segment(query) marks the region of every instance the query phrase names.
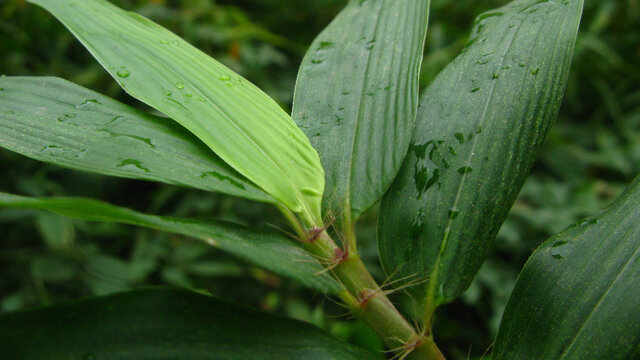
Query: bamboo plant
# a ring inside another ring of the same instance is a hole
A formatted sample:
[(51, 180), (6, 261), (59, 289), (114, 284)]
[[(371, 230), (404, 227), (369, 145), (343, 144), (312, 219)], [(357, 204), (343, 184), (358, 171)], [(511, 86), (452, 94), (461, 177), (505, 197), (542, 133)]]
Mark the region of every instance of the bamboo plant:
[[(291, 116), (253, 84), (169, 31), (141, 16), (121, 9), (104, 0), (29, 0), (57, 17), (129, 95), (165, 115), (147, 113), (67, 81), (51, 77), (0, 77), (0, 146), (34, 159), (87, 172), (179, 185), (263, 202), (276, 206), (295, 234), (295, 241), (280, 232), (259, 231), (227, 222), (151, 215), (85, 198), (32, 198), (0, 192), (0, 206), (39, 209), (90, 221), (125, 223), (192, 237), (340, 301), (380, 337), (392, 357), (403, 359), (445, 359), (431, 331), (435, 310), (460, 296), (478, 272), (557, 115), (566, 84), (583, 5), (583, 0), (517, 0), (478, 17), (465, 48), (421, 94), (418, 82), (428, 22), (430, 0), (351, 0), (311, 45), (299, 69)], [(376, 356), (307, 324), (186, 290), (165, 288), (139, 290), (37, 309), (0, 314), (0, 359), (368, 359)], [(547, 240), (531, 257), (521, 273), (503, 317), (493, 353), (493, 359), (630, 359), (640, 356), (640, 295), (640, 248), (640, 178), (635, 180), (612, 206)], [(378, 242), (381, 263), (387, 275), (397, 280), (387, 289), (377, 283), (359, 257), (355, 225), (361, 215), (379, 201)], [(407, 291), (415, 303), (416, 313), (402, 313), (386, 294), (395, 290)]]

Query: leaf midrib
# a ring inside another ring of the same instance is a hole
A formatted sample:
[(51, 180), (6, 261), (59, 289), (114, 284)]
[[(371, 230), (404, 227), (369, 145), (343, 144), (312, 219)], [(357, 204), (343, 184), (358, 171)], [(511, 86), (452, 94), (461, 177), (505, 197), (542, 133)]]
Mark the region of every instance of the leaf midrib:
[[(343, 211), (348, 219), (348, 223), (351, 223), (351, 184), (352, 176), (354, 172), (353, 165), (356, 155), (355, 150), (360, 128), (359, 124), (362, 116), (363, 104), (363, 100), (366, 94), (368, 83), (369, 85), (369, 78), (368, 74), (370, 69), (370, 63), (372, 51), (367, 53), (367, 58), (364, 75), (364, 80), (360, 91), (360, 95), (358, 101), (358, 106), (357, 115), (354, 124), (354, 135), (351, 142), (349, 161), (347, 168), (349, 172), (346, 177), (345, 197), (344, 199), (345, 203)], [(373, 33), (374, 39), (377, 39), (378, 32), (382, 13), (384, 12), (384, 6), (385, 0), (379, 9)]]
[[(429, 278), (429, 287), (427, 291), (427, 304), (435, 305), (433, 299), (436, 286), (439, 281), (438, 276), (443, 255), (447, 245), (449, 232), (451, 231), (452, 219), (449, 218), (441, 239), (440, 249), (436, 258), (434, 265), (434, 269)], [(480, 121), (479, 126), (483, 125), (488, 112), (489, 106), (493, 99), (493, 94), (497, 85), (495, 80), (491, 85), (490, 91), (486, 101)], [(514, 43), (515, 37), (522, 27), (523, 23), (522, 20), (515, 30), (506, 48), (501, 57), (499, 64), (500, 69), (503, 65), (507, 54)], [(468, 176), (466, 172), (461, 175), (460, 185), (459, 185), (457, 190), (455, 199), (452, 208), (456, 208), (460, 198), (466, 177)], [(473, 140), (465, 166), (469, 166), (470, 162), (473, 157), (475, 147), (477, 142), (478, 136), (475, 136)]]

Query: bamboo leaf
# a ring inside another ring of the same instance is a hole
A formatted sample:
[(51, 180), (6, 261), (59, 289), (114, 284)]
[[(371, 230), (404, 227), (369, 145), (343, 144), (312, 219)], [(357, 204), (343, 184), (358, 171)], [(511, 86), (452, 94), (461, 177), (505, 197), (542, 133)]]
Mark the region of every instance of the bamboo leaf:
[(324, 210), (330, 210), (336, 214), (344, 214), (347, 219), (350, 211), (354, 220), (379, 199), (389, 186), (399, 169), (408, 147), (418, 102), (418, 79), (428, 21), (429, 0), (378, 0), (368, 1), (352, 0), (327, 28), (315, 39), (304, 59), (298, 75), (294, 100), (293, 117), (310, 139), (312, 144), (319, 152), (326, 174), (327, 190), (324, 201)]
[(409, 289), (425, 309), (427, 318), (436, 306), (453, 299), (466, 289), (482, 264), (500, 226), (513, 203), (557, 115), (567, 78), (583, 4), (582, 0), (543, 1), (535, 0), (517, 0), (501, 8), (478, 16), (469, 42), (463, 51), (437, 78), (425, 93), (417, 118), (416, 128), (407, 157), (397, 178), (383, 199), (379, 224), (379, 245), (382, 262), (387, 273), (428, 280)]
[(615, 203), (602, 212), (578, 223), (546, 241), (531, 257), (520, 274), (505, 311), (494, 350), (493, 359), (636, 359), (640, 357), (640, 265), (640, 177), (637, 178)]
[(300, 214), (308, 222), (319, 222), (321, 197), (324, 189), (324, 177), (318, 155), (292, 120), (275, 102), (251, 83), (164, 28), (141, 16), (121, 9), (104, 0), (28, 0), (43, 7), (59, 19), (84, 45), (129, 94), (171, 117), (192, 132), (233, 168), (278, 200), (292, 211)]
[(295, 279), (305, 285), (325, 293), (337, 293), (343, 288), (324, 272), (322, 265), (293, 241), (278, 233), (253, 230), (242, 226), (221, 221), (188, 219), (149, 215), (95, 200), (80, 198), (30, 198), (0, 192), (0, 207), (27, 208), (44, 210), (67, 216), (90, 221), (113, 222), (129, 224), (184, 235), (201, 240), (215, 247), (281, 275)]
[(147, 114), (92, 91), (58, 78), (22, 77), (0, 77), (0, 146), (38, 160), (76, 169), (108, 175), (155, 181), (187, 186), (209, 191), (220, 192), (255, 200), (270, 202), (274, 200), (241, 175), (231, 168), (199, 140), (186, 130), (169, 119)]
[(376, 357), (363, 349), (350, 345), (322, 330), (300, 321), (285, 318), (227, 301), (189, 291), (161, 288), (150, 288), (101, 297), (85, 299), (45, 308), (0, 314), (0, 356), (4, 359), (20, 360), (45, 358), (49, 360), (84, 359), (136, 359), (140, 360), (185, 359), (226, 359), (230, 360), (253, 359), (327, 359), (344, 360), (371, 359)]

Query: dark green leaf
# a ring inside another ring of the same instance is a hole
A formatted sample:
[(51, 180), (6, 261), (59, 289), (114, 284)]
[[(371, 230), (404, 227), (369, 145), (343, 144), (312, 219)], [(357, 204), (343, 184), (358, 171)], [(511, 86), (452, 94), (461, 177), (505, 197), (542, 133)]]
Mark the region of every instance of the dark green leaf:
[(398, 170), (407, 151), (418, 103), (418, 79), (428, 18), (429, 0), (352, 0), (330, 25), (315, 39), (304, 59), (297, 80), (294, 102), (293, 117), (310, 139), (312, 144), (319, 152), (326, 174), (327, 189), (324, 201), (324, 210), (330, 210), (347, 218), (349, 210), (354, 219), (378, 200), (390, 185)]
[(584, 220), (546, 241), (529, 259), (519, 277), (504, 314), (495, 347), (493, 359), (640, 359), (640, 177), (638, 177), (613, 205), (599, 214)]
[(250, 262), (254, 263), (278, 274), (295, 279), (308, 286), (325, 293), (338, 293), (342, 288), (329, 276), (322, 272), (323, 268), (318, 262), (293, 241), (278, 233), (253, 230), (242, 226), (215, 220), (200, 220), (164, 217), (144, 214), (98, 201), (80, 198), (29, 198), (0, 192), (0, 207), (8, 207), (31, 208), (49, 211), (68, 216), (91, 221), (114, 222), (136, 225), (193, 237)]
[(191, 131), (228, 164), (292, 211), (298, 213), (308, 222), (320, 222), (321, 200), (324, 189), (324, 175), (318, 155), (304, 134), (278, 104), (248, 81), (164, 28), (137, 14), (125, 11), (104, 0), (28, 0), (45, 8), (60, 20), (88, 49), (92, 54), (129, 94), (166, 114)]
[(381, 260), (387, 273), (427, 281), (410, 289), (429, 314), (439, 304), (450, 301), (466, 289), (477, 272), (491, 246), (496, 234), (524, 181), (558, 112), (567, 78), (583, 4), (582, 0), (542, 1), (535, 0), (517, 0), (503, 7), (479, 16), (468, 44), (462, 52), (437, 78), (426, 92), (417, 117), (416, 128), (406, 160), (397, 178), (383, 199), (379, 224)]
[(232, 169), (197, 138), (171, 120), (147, 114), (92, 91), (58, 78), (18, 77), (6, 77), (0, 80), (0, 146), (38, 160), (72, 168), (109, 175), (163, 182), (230, 194), (260, 201), (274, 201), (273, 199)]
[(56, 360), (147, 359), (151, 360), (202, 359), (225, 359), (229, 360), (252, 359), (331, 359), (340, 360), (371, 359), (375, 357), (361, 348), (348, 344), (313, 326), (299, 321), (285, 318), (209, 296), (187, 291), (160, 288), (139, 290), (107, 296), (82, 300), (45, 308), (0, 314), (0, 358), (15, 360), (38, 359)]

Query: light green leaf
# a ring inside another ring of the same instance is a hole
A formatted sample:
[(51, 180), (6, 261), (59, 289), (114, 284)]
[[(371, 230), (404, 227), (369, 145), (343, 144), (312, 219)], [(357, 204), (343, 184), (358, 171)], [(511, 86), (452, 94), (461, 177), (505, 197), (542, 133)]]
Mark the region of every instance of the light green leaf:
[(407, 157), (397, 178), (382, 201), (379, 225), (379, 245), (382, 262), (386, 273), (425, 281), (409, 289), (426, 311), (426, 318), (441, 303), (451, 301), (467, 288), (480, 267), (508, 211), (512, 205), (557, 115), (566, 83), (583, 4), (583, 0), (542, 1), (536, 0), (517, 0), (503, 7), (479, 16), (468, 44), (462, 52), (436, 79), (426, 91), (417, 116), (416, 128)]
[(197, 138), (171, 120), (147, 114), (92, 91), (58, 78), (22, 77), (6, 77), (0, 79), (0, 146), (38, 160), (76, 169), (109, 175), (156, 181), (192, 187), (204, 190), (220, 192), (251, 199), (270, 202), (274, 200), (241, 175), (232, 169)]
[(0, 207), (28, 208), (44, 210), (89, 221), (116, 222), (151, 228), (196, 238), (240, 258), (254, 263), (282, 276), (293, 278), (310, 287), (325, 293), (337, 293), (343, 288), (323, 271), (322, 265), (293, 241), (278, 233), (255, 230), (222, 221), (175, 218), (143, 214), (132, 210), (89, 199), (79, 198), (30, 198), (0, 192)]
[(546, 241), (531, 257), (520, 274), (504, 314), (493, 354), (493, 359), (640, 359), (640, 177), (637, 177), (615, 203), (602, 212), (578, 223)]
[(232, 167), (308, 222), (320, 222), (320, 204), (324, 186), (324, 174), (317, 154), (302, 131), (298, 129), (290, 117), (270, 98), (251, 83), (164, 28), (141, 16), (121, 9), (104, 0), (28, 0), (45, 8), (58, 18), (87, 48), (129, 94), (169, 116), (191, 131)]
[(325, 194), (324, 209), (349, 219), (349, 210), (354, 220), (378, 200), (390, 185), (405, 157), (415, 119), (418, 100), (418, 79), (428, 21), (429, 0), (352, 0), (327, 28), (315, 39), (304, 59), (297, 80), (293, 111), (293, 117), (309, 138), (319, 153), (326, 173), (327, 190)]
[(128, 359), (147, 360), (216, 359), (237, 360), (261, 358), (266, 360), (313, 359), (356, 360), (377, 358), (365, 350), (338, 339), (326, 332), (307, 323), (278, 316), (231, 302), (189, 291), (160, 288), (152, 288), (71, 302), (51, 307), (0, 314), (0, 358), (18, 360), (35, 359), (59, 360), (76, 359), (81, 360), (106, 359), (113, 360)]

